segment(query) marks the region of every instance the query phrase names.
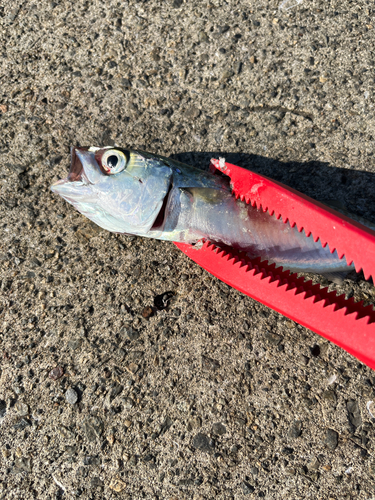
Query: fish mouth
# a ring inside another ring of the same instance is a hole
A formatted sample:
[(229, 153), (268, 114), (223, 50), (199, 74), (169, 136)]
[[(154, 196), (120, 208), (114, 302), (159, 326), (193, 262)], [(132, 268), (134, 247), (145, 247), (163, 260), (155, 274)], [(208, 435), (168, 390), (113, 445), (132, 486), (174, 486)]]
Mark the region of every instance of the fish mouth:
[(71, 159), (70, 170), (67, 179), (70, 182), (82, 181), (87, 179), (83, 179), (84, 174), (84, 170), (82, 161), (78, 152), (89, 151), (89, 147), (71, 147)]
[(95, 158), (95, 154), (92, 147), (71, 147), (71, 158), (70, 169), (67, 177), (56, 182), (51, 186), (51, 190), (64, 198), (68, 201), (79, 198), (83, 195), (82, 188), (87, 187), (91, 184), (95, 183), (98, 174), (95, 175), (95, 171), (92, 167), (97, 165)]

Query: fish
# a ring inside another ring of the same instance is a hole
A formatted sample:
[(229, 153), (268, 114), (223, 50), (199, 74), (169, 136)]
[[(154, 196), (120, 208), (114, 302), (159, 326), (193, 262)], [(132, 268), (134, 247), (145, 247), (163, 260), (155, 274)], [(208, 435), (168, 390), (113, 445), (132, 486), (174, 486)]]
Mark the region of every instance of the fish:
[(169, 158), (136, 149), (126, 149), (112, 146), (100, 147), (71, 147), (71, 164), (68, 176), (55, 182), (51, 187), (52, 191), (74, 206), (78, 211), (104, 229), (116, 233), (122, 233), (167, 241), (180, 242), (196, 245), (203, 240), (207, 240), (222, 248), (230, 247), (244, 252), (251, 257), (259, 257), (293, 272), (321, 274), (328, 277), (341, 276), (354, 270), (354, 265), (348, 265), (344, 257), (340, 259), (335, 250), (332, 254), (328, 246), (324, 247), (320, 243), (291, 225), (238, 199), (232, 194), (228, 178), (224, 175), (217, 175)]

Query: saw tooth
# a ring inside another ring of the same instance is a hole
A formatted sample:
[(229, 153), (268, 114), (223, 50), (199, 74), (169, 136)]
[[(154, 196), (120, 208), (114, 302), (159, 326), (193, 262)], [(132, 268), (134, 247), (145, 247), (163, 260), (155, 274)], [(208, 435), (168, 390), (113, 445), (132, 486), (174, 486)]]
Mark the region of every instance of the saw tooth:
[(314, 294), (318, 294), (321, 290), (322, 288), (320, 284), (318, 283), (314, 285), (313, 285), (311, 289)]
[(284, 270), (281, 266), (277, 267), (275, 263), (269, 263), (260, 257), (252, 259), (248, 258), (244, 252), (232, 251), (218, 247), (205, 239), (204, 246), (223, 259), (223, 267), (227, 264), (234, 267), (234, 272), (239, 272), (246, 273), (251, 271), (255, 275), (260, 275), (260, 280), (267, 280), (270, 284), (277, 283), (272, 286), (285, 288), (285, 292), (289, 292), (295, 295), (302, 295), (304, 300), (312, 300), (314, 303), (321, 302), (321, 307), (326, 308), (332, 308), (332, 312), (343, 310), (345, 315), (356, 314), (359, 319), (367, 317), (367, 321), (375, 322), (375, 311), (371, 305), (365, 307), (362, 302), (356, 302), (354, 298), (346, 299), (344, 294), (338, 295), (336, 290), (330, 292), (328, 287), (323, 287), (318, 283), (314, 285), (312, 281), (307, 279), (303, 276), (299, 277), (297, 273), (293, 273), (289, 270)]
[(254, 266), (258, 265), (257, 266), (261, 263), (261, 257), (257, 257), (253, 260), (252, 261)]
[(226, 253), (224, 250), (218, 247), (215, 247), (215, 252), (218, 256), (225, 257)]
[(364, 276), (366, 280), (368, 280), (372, 277), (371, 273), (367, 273), (365, 274), (364, 272)]
[(342, 295), (337, 296), (335, 302), (335, 308), (334, 310), (336, 311), (345, 307), (345, 305), (347, 301), (346, 297), (345, 299), (345, 294), (340, 294)]
[(355, 262), (353, 262), (354, 264), (355, 269), (358, 274), (362, 269), (361, 265), (359, 265), (357, 266)]

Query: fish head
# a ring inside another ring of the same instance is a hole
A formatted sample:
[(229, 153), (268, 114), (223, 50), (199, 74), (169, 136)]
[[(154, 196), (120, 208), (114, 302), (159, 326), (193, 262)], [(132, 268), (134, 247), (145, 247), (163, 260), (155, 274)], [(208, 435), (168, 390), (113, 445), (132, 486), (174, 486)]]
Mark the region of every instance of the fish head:
[(101, 227), (112, 232), (125, 233), (145, 236), (155, 225), (159, 226), (165, 204), (172, 184), (173, 174), (171, 167), (161, 160), (155, 157), (146, 156), (140, 152), (107, 146), (102, 148), (92, 147), (72, 147), (70, 172), (67, 177), (54, 183), (51, 187), (52, 191), (60, 195), (80, 212)]

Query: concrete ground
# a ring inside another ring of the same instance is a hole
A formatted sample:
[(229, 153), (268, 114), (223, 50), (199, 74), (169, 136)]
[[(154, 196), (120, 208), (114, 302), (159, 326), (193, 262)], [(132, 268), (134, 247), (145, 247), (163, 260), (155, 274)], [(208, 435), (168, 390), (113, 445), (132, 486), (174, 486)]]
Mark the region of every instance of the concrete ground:
[[(173, 244), (110, 234), (96, 227), (48, 189), (52, 182), (68, 173), (70, 145), (116, 145), (141, 148), (206, 168), (211, 157), (225, 156), (227, 160), (272, 176), (320, 200), (330, 200), (365, 218), (375, 221), (374, 97), (374, 3), (366, 0), (308, 1), (280, 10), (278, 0), (196, 0), (20, 1), (0, 3), (0, 286), (0, 423), (0, 499), (246, 499), (375, 499), (374, 373), (342, 350), (295, 323), (219, 282), (186, 258)], [(374, 289), (367, 281), (346, 282), (340, 288), (353, 297), (374, 301)], [(170, 291), (168, 306), (147, 319), (147, 309)]]

